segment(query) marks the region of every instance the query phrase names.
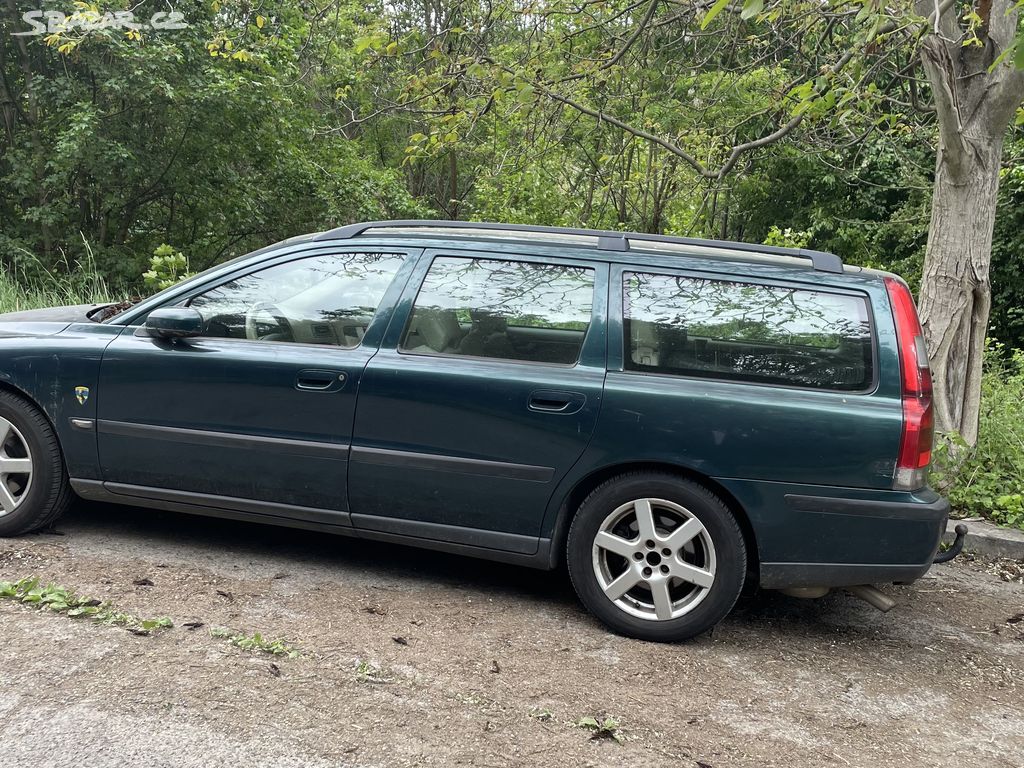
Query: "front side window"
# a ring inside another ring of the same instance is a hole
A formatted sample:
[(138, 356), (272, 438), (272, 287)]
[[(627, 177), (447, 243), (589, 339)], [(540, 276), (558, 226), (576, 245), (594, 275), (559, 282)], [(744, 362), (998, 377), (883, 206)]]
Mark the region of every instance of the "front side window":
[(403, 351), (538, 362), (569, 365), (577, 362), (591, 320), (595, 270), (583, 267), (476, 258), (439, 257), (434, 259), (416, 299), (401, 345)]
[(198, 311), (204, 319), (205, 336), (267, 341), (326, 344), (350, 348), (358, 346), (382, 299), (404, 259), (401, 254), (361, 253), (342, 253), (309, 257), (276, 265), (232, 280), (191, 299), (187, 304)]
[(627, 370), (738, 380), (843, 391), (867, 390), (873, 378), (872, 340), (866, 299), (856, 296), (774, 286), (645, 273), (626, 273), (624, 280), (624, 327)]

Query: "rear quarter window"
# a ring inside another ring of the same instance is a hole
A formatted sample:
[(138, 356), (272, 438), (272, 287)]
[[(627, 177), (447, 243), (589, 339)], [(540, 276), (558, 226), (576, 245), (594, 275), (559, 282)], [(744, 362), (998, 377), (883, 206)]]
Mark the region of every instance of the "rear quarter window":
[(874, 380), (872, 335), (866, 298), (853, 295), (749, 283), (637, 272), (625, 272), (623, 290), (625, 368), (632, 371), (744, 381), (840, 391), (865, 391)]

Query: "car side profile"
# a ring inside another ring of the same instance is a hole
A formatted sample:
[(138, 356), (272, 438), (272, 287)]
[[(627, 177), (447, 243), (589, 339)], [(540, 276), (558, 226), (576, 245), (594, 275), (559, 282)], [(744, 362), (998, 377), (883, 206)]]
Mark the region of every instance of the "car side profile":
[(949, 503), (925, 485), (932, 444), (931, 384), (921, 330), (909, 288), (895, 275), (841, 264), (831, 253), (630, 233), (458, 222), (401, 221), (358, 224), (295, 238), (225, 263), (129, 307), (68, 307), (0, 315), (0, 536), (18, 535), (48, 526), (79, 496), (100, 501), (307, 528), (551, 569), (565, 563), (583, 604), (611, 629), (633, 637), (674, 642), (704, 632), (728, 615), (746, 583), (810, 596), (834, 588), (916, 580), (930, 568), (946, 525)]

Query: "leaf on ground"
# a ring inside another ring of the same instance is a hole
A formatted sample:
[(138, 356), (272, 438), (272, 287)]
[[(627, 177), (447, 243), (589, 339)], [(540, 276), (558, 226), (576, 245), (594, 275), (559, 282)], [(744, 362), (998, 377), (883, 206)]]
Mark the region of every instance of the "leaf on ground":
[(409, 644), (408, 640), (404, 637), (400, 636), (392, 636), (392, 640), (399, 645), (408, 646)]
[(155, 586), (154, 582), (148, 578), (144, 577), (133, 580), (132, 584), (135, 586)]

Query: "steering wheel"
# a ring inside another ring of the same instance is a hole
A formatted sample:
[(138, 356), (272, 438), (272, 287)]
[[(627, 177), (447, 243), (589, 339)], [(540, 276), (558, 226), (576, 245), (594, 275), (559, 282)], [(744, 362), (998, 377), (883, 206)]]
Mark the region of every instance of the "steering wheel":
[(275, 304), (268, 302), (258, 302), (247, 311), (245, 317), (245, 333), (247, 339), (252, 340), (285, 341), (294, 342), (294, 331), (289, 321), (282, 311)]

